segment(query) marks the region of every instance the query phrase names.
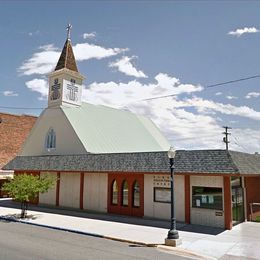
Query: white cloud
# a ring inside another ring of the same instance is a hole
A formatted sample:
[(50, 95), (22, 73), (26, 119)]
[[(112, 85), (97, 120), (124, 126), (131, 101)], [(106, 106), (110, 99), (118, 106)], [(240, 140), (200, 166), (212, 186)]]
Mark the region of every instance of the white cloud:
[(216, 92), (215, 95), (218, 96), (224, 94), (221, 92)]
[(96, 37), (96, 32), (92, 32), (90, 33), (84, 33), (83, 36), (84, 39), (92, 39)]
[(45, 45), (39, 46), (39, 48), (37, 49), (48, 51), (59, 51), (59, 48), (56, 47), (52, 44), (47, 44)]
[(246, 97), (247, 99), (260, 97), (260, 92), (250, 92), (246, 95), (245, 99)]
[(139, 78), (147, 78), (143, 71), (139, 70), (136, 69), (131, 62), (135, 57), (135, 56), (130, 57), (124, 56), (123, 57), (115, 62), (111, 62), (109, 65), (109, 67), (116, 68), (121, 72), (129, 76), (133, 76)]
[(46, 100), (48, 95), (48, 82), (46, 80), (42, 79), (34, 79), (30, 81), (27, 81), (25, 84), (29, 90), (40, 93), (40, 97), (37, 99), (42, 100)]
[(91, 59), (101, 59), (117, 55), (121, 53), (125, 52), (129, 50), (128, 48), (107, 48), (100, 46), (92, 44), (86, 43), (79, 43), (81, 44), (76, 44), (73, 48), (74, 53), (77, 60), (80, 61)]
[(52, 44), (41, 46), (39, 48), (40, 51), (33, 54), (31, 58), (25, 61), (22, 65), (18, 70), (20, 72), (24, 75), (41, 74), (46, 74), (52, 71), (54, 68), (58, 60), (60, 53)]
[(249, 27), (251, 28), (245, 27), (242, 29), (236, 29), (238, 30), (228, 32), (229, 35), (240, 37), (242, 35), (248, 33), (256, 33), (260, 31), (254, 27)]
[(238, 99), (236, 98), (238, 97), (229, 95), (225, 97), (230, 100), (234, 99)]
[[(52, 43), (48, 45), (40, 46), (39, 51), (33, 54), (32, 57), (27, 60), (19, 67), (18, 71), (23, 75), (31, 75), (36, 74), (43, 75), (51, 72), (54, 68), (58, 61), (60, 54), (60, 50), (56, 48)], [(76, 44), (73, 48), (76, 60), (81, 61), (91, 59), (101, 59), (106, 58), (117, 55), (124, 52), (129, 50), (126, 48), (107, 48), (100, 46), (92, 44), (86, 43), (79, 43), (81, 44)]]
[(212, 110), (226, 115), (230, 115), (244, 117), (255, 120), (260, 120), (260, 112), (257, 111), (249, 107), (245, 106), (234, 106), (230, 104), (227, 104), (219, 103), (209, 100), (205, 100), (201, 98), (195, 97), (191, 98), (193, 99), (188, 99), (174, 102), (174, 106), (179, 108), (188, 107), (192, 107), (196, 108), (198, 112), (203, 113), (207, 112)]
[(83, 97), (88, 101), (92, 103), (99, 104), (104, 104), (117, 107), (133, 102), (140, 102), (143, 98), (148, 97), (147, 98), (156, 96), (169, 95), (178, 95), (184, 93), (190, 93), (200, 91), (203, 89), (201, 86), (197, 86), (189, 84), (181, 84), (177, 78), (170, 76), (166, 74), (160, 73), (155, 77), (155, 83), (143, 84), (136, 80), (130, 81), (126, 83), (106, 82), (102, 82), (100, 83), (94, 82), (87, 87), (83, 91)]
[(12, 91), (7, 90), (2, 92), (4, 96), (11, 97), (18, 96), (18, 93), (16, 93)]

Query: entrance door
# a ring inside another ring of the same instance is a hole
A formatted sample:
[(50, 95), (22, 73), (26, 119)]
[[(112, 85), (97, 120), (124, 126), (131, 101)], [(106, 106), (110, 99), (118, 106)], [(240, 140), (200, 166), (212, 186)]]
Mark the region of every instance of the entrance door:
[(144, 178), (142, 174), (108, 174), (108, 212), (118, 214), (143, 217), (144, 213)]
[(244, 221), (244, 208), (243, 195), (243, 191), (242, 187), (236, 186), (238, 187), (232, 187), (232, 208), (233, 220), (233, 224), (237, 224)]

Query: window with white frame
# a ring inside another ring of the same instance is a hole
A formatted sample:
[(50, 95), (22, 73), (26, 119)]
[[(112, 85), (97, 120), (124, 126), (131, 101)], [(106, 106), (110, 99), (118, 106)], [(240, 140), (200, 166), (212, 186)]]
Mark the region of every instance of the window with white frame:
[(46, 139), (46, 149), (55, 149), (56, 147), (56, 135), (54, 130), (52, 129), (54, 128), (50, 128), (47, 134)]

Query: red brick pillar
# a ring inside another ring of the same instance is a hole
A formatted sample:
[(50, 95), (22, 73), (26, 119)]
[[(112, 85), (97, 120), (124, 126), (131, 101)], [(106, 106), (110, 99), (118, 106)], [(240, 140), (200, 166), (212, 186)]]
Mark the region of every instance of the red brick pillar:
[(185, 188), (185, 223), (190, 224), (190, 177), (189, 175), (185, 175), (185, 186), (184, 184)]
[(57, 172), (57, 176), (56, 191), (56, 206), (59, 206), (59, 202), (60, 188), (60, 172)]
[(83, 172), (81, 173), (80, 174), (80, 209), (83, 209), (83, 202), (84, 188), (84, 172)]
[(223, 176), (224, 182), (224, 211), (225, 229), (231, 230), (232, 228), (232, 206), (231, 189), (231, 177), (229, 176), (225, 176), (224, 178)]

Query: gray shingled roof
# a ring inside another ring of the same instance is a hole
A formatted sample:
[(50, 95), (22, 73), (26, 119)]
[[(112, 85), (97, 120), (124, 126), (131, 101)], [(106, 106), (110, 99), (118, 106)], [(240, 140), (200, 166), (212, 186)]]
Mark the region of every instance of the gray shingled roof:
[(244, 153), (231, 151), (230, 154), (235, 165), (238, 167), (240, 174), (256, 174), (256, 173), (260, 174), (260, 156), (259, 154), (255, 155)]
[[(97, 154), (71, 155), (35, 156), (17, 156), (3, 168), (7, 170), (46, 170), (66, 171), (111, 172), (144, 172), (151, 173), (155, 172), (160, 173), (169, 173), (169, 160), (167, 156), (167, 152), (145, 152), (143, 153), (131, 153)], [(255, 155), (231, 151), (228, 153), (224, 150), (194, 150), (188, 151), (182, 150), (178, 150), (175, 159), (175, 165), (176, 173), (190, 173), (235, 174), (260, 174), (260, 155)]]

